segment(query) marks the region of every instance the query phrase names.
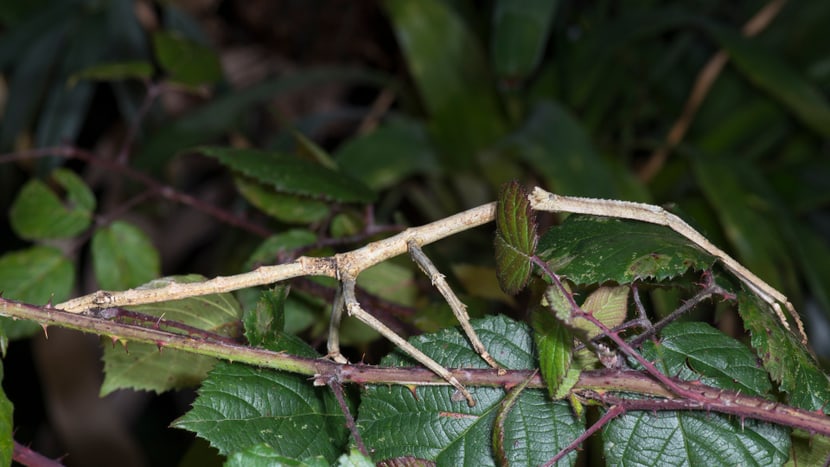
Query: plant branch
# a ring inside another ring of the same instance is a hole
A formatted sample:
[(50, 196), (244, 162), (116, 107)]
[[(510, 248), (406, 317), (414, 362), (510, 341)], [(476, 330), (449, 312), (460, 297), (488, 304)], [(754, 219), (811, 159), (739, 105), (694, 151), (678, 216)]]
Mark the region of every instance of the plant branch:
[(255, 224), (228, 211), (205, 202), (197, 198), (177, 191), (173, 188), (157, 181), (151, 176), (115, 161), (99, 157), (91, 152), (74, 146), (59, 146), (48, 148), (41, 148), (0, 155), (0, 164), (18, 160), (23, 160), (53, 156), (81, 160), (101, 168), (121, 174), (144, 185), (163, 198), (191, 207), (215, 218), (229, 225), (243, 229), (253, 234), (264, 238), (270, 236), (271, 232), (262, 226)]
[(544, 467), (549, 467), (554, 465), (562, 458), (570, 452), (577, 448), (581, 444), (609, 422), (626, 411), (625, 406), (621, 405), (615, 405), (606, 411), (599, 420), (581, 434), (573, 441), (559, 452), (544, 465)]
[[(130, 324), (114, 322), (93, 316), (65, 312), (51, 307), (36, 306), (0, 298), (0, 315), (21, 319), (33, 320), (44, 326), (57, 326), (111, 337), (116, 340), (143, 342), (225, 360), (309, 376), (315, 385), (323, 386), (333, 379), (344, 383), (367, 384), (426, 385), (448, 385), (447, 381), (429, 369), (421, 367), (382, 367), (360, 364), (340, 364), (329, 360), (300, 357), (285, 353), (203, 338), (197, 338), (156, 329), (150, 329)], [(596, 370), (583, 372), (573, 390), (578, 396), (610, 405), (622, 405), (628, 411), (697, 410), (717, 412), (803, 429), (812, 433), (830, 436), (830, 418), (818, 411), (807, 411), (758, 397), (753, 397), (700, 384), (666, 377), (685, 394), (679, 398), (651, 376), (640, 371)], [(455, 369), (450, 372), (462, 384), (469, 387), (512, 387), (527, 381), (530, 388), (546, 388), (545, 383), (539, 375), (533, 375), (534, 370), (506, 370), (503, 375), (492, 369)], [(617, 393), (633, 393), (657, 399), (630, 399), (619, 397)]]
[(59, 461), (49, 458), (15, 441), (14, 440), (13, 451), (13, 461), (27, 467), (60, 467), (65, 465)]

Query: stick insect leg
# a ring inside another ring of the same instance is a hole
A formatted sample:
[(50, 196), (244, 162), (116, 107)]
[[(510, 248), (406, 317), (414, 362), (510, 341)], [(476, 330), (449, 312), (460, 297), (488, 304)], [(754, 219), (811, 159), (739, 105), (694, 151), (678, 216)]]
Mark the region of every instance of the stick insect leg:
[(348, 314), (355, 317), (377, 331), (410, 356), (444, 379), (457, 390), (457, 393), (467, 400), (469, 406), (474, 406), (476, 402), (470, 393), (455, 377), (451, 372), (398, 335), (376, 318), (361, 308), (355, 296), (355, 280), (351, 278), (342, 278), (342, 295)]
[(344, 304), (343, 293), (339, 287), (336, 291), (332, 306), (327, 343), (328, 357), (339, 363), (348, 363), (347, 359), (340, 353), (339, 336), (339, 330)]
[(772, 307), (782, 324), (787, 330), (791, 329), (789, 322), (783, 312), (780, 303), (784, 304), (796, 324), (802, 343), (806, 344), (807, 339), (802, 322), (787, 297), (758, 277), (707, 239), (679, 217), (658, 206), (634, 202), (576, 197), (557, 195), (536, 187), (529, 197), (533, 209), (551, 212), (563, 212), (594, 215), (628, 219), (660, 225), (668, 227), (692, 242), (698, 247), (720, 260), (722, 264), (748, 287)]
[(470, 324), (470, 319), (466, 310), (466, 306), (455, 294), (450, 287), (445, 278), (438, 270), (413, 239), (407, 242), (408, 251), (413, 260), (430, 279), (433, 285), (438, 289), (449, 305), (473, 347), (486, 363), (501, 372), (505, 371), (492, 357), (487, 351), (485, 347)]

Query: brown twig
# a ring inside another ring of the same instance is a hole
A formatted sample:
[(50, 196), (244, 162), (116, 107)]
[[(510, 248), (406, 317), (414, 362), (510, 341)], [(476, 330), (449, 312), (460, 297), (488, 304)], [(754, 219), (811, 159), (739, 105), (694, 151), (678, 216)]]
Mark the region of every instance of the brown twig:
[(369, 452), (364, 443), (358, 429), (354, 418), (348, 406), (343, 389), (342, 383), (336, 380), (336, 377), (329, 380), (328, 385), (331, 389), (343, 413), (346, 420), (346, 425), (352, 436), (359, 451), (365, 456), (369, 456)]
[[(44, 326), (55, 326), (140, 342), (149, 343), (235, 362), (311, 376), (315, 385), (326, 385), (333, 377), (344, 383), (367, 384), (424, 385), (449, 384), (442, 378), (424, 367), (381, 367), (359, 364), (339, 364), (329, 360), (302, 357), (244, 345), (200, 339), (170, 332), (108, 321), (97, 317), (60, 311), (52, 308), (27, 304), (0, 298), (0, 315), (21, 319), (33, 320)], [(723, 413), (801, 429), (813, 433), (830, 436), (830, 418), (818, 411), (809, 411), (785, 405), (759, 397), (749, 396), (700, 384), (668, 378), (676, 389), (670, 391), (652, 376), (641, 371), (597, 370), (583, 372), (573, 390), (580, 397), (598, 401), (609, 406), (623, 404), (627, 411), (699, 410)], [(508, 370), (501, 374), (496, 369), (456, 369), (451, 372), (464, 385), (470, 387), (511, 387), (528, 381), (528, 388), (546, 388), (542, 377), (532, 375), (534, 370)], [(622, 399), (614, 393), (633, 393), (658, 399)]]
[[(703, 67), (698, 74), (689, 96), (680, 115), (671, 128), (664, 144), (653, 152), (647, 161), (638, 171), (639, 178), (645, 182), (650, 181), (662, 168), (671, 151), (682, 141), (693, 121), (701, 105), (729, 58), (725, 51), (719, 50)], [(771, 0), (743, 26), (742, 30), (743, 36), (750, 37), (758, 34), (769, 25), (785, 4), (787, 0)]]

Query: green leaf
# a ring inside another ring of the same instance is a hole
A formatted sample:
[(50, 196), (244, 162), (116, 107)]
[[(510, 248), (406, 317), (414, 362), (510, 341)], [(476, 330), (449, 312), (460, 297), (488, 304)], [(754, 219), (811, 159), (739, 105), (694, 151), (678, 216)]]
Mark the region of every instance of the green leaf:
[(543, 296), (542, 305), (551, 310), (557, 319), (570, 327), (573, 323), (573, 315), (574, 309), (573, 296), (567, 283), (563, 283), (561, 288), (555, 284), (547, 287)]
[[(313, 457), (300, 460), (280, 455), (274, 448), (264, 443), (256, 445), (244, 450), (236, 452), (229, 456), (223, 467), (256, 467), (287, 466), (310, 467), (330, 467), (331, 463), (321, 456)], [(376, 465), (370, 459), (353, 448), (348, 454), (342, 454), (337, 460), (335, 466), (340, 467), (372, 467)]]
[[(478, 404), (470, 409), (464, 402), (452, 402), (453, 388), (446, 386), (424, 386), (413, 390), (399, 386), (370, 386), (364, 389), (358, 420), (359, 429), (376, 462), (398, 458), (423, 459), (442, 465), (495, 465), (492, 450), (492, 431), (495, 418), (505, 394), (503, 389), (483, 387), (469, 388)], [(540, 465), (578, 436), (584, 429), (582, 421), (575, 419), (567, 402), (551, 402), (542, 389), (522, 391), (504, 422), (504, 445), (508, 462), (512, 465)], [(473, 327), (492, 356), (506, 369), (530, 369), (536, 367), (533, 340), (527, 327), (501, 315), (473, 321)], [(434, 334), (423, 335), (410, 339), (411, 343), (447, 368), (487, 368), (486, 364), (471, 347), (465, 336), (455, 329), (446, 329)], [(382, 365), (411, 366), (413, 361), (398, 351), (382, 359)], [(577, 453), (571, 452), (563, 462), (572, 466)]]
[(744, 421), (718, 414), (702, 412), (662, 412), (638, 411), (623, 415), (611, 421), (603, 431), (604, 453), (608, 465), (649, 465), (738, 466), (779, 466), (789, 458), (789, 434), (786, 428), (749, 420)]
[(327, 217), (330, 211), (328, 205), (322, 201), (278, 192), (273, 187), (244, 176), (236, 176), (234, 180), (236, 188), (244, 198), (263, 212), (283, 222), (290, 223), (307, 224), (317, 222)]
[(793, 446), (791, 459), (785, 465), (785, 467), (794, 467), (816, 465), (823, 465), (830, 455), (830, 438), (797, 430), (792, 433), (792, 440)]
[(662, 330), (660, 342), (647, 341), (644, 345), (643, 355), (651, 359), (659, 358), (658, 368), (665, 374), (688, 380), (699, 380), (702, 384), (735, 391), (753, 396), (763, 396), (768, 394), (772, 388), (766, 371), (758, 365), (755, 355), (743, 344), (705, 323), (699, 322), (682, 322), (670, 324)]
[(754, 84), (780, 102), (805, 124), (824, 137), (830, 136), (830, 106), (821, 91), (806, 80), (794, 69), (771, 52), (764, 49), (757, 39), (749, 39), (728, 29), (710, 26), (709, 30), (728, 52), (737, 69), (741, 72)]
[(201, 147), (199, 152), (216, 159), (233, 170), (270, 186), (279, 192), (307, 196), (312, 198), (343, 202), (369, 203), (375, 200), (375, 194), (361, 183), (344, 174), (323, 167), (308, 161), (288, 156), (249, 149), (214, 147)]
[(26, 183), (20, 191), (12, 205), (9, 214), (12, 227), (19, 236), (29, 240), (73, 237), (89, 227), (95, 205), (95, 198), (91, 191), (79, 177), (67, 169), (57, 169), (50, 175), (55, 182), (66, 191), (66, 198), (63, 200), (41, 180), (33, 179)]
[(277, 285), (273, 289), (263, 291), (254, 309), (245, 310), (243, 316), (244, 334), (251, 346), (258, 347), (267, 341), (271, 340), (278, 334), (283, 332), (285, 320), (284, 310), (290, 287), (283, 285)]
[[(285, 95), (292, 95), (297, 91), (331, 83), (344, 84), (367, 84), (371, 86), (395, 88), (395, 83), (386, 75), (363, 69), (328, 67), (320, 67), (297, 72), (277, 79), (263, 81), (243, 89), (222, 94), (199, 107), (192, 112), (177, 118), (158, 129), (143, 140), (136, 156), (136, 164), (141, 167), (159, 171), (172, 155), (182, 150), (202, 144), (208, 144), (240, 125), (250, 115), (254, 106), (263, 105), (275, 98)], [(0, 136), (6, 128), (0, 128)]]
[[(624, 322), (627, 315), (627, 300), (629, 293), (629, 287), (625, 286), (610, 287), (604, 286), (599, 288), (590, 294), (581, 305), (582, 310), (590, 313), (610, 330)], [(572, 326), (586, 332), (588, 339), (592, 339), (603, 332), (597, 326), (581, 316), (573, 320)]]
[[(196, 385), (203, 380), (216, 362), (213, 358), (170, 349), (160, 348), (154, 345), (128, 342), (125, 349), (114, 344), (105, 346), (103, 359), (105, 376), (100, 392), (102, 396), (120, 388), (128, 388), (161, 392)], [(228, 337), (232, 337), (242, 313), (237, 301), (229, 292), (151, 304), (127, 307), (132, 311), (180, 323)], [(190, 275), (169, 277), (155, 280), (138, 288), (160, 288), (172, 283), (185, 283), (203, 281), (203, 276)], [(172, 332), (184, 332), (172, 327)]]
[(493, 26), (491, 52), (496, 73), (503, 79), (513, 80), (526, 78), (538, 65), (543, 55), (553, 17), (558, 1), (544, 0), (538, 0), (519, 2), (508, 0), (500, 0), (495, 3), (493, 13)]
[(252, 367), (245, 365), (220, 362), (203, 383), (191, 410), (173, 423), (174, 427), (188, 430), (207, 440), (223, 454), (241, 451), (265, 442), (272, 447), (275, 455), (298, 459), (322, 455), (329, 464), (337, 458), (345, 446), (348, 434), (342, 413), (327, 388), (315, 387), (303, 376)]
[(418, 174), (439, 173), (439, 165), (433, 144), (429, 139), (426, 130), (420, 122), (407, 120), (396, 119), (382, 125), (371, 133), (349, 140), (337, 150), (336, 159), (341, 171), (363, 182), (374, 190), (386, 189), (394, 186), (410, 176)]
[(537, 241), (535, 213), (530, 206), (526, 190), (515, 181), (502, 185), (496, 210), (496, 227), (495, 248), (497, 276), (502, 289), (508, 294), (513, 295), (522, 290), (526, 285), (532, 271), (532, 264), (531, 257), (535, 252)]
[[(14, 436), (13, 404), (8, 398), (3, 390), (0, 388), (0, 465), (12, 465), (12, 460), (14, 448), (13, 440)], [(1, 362), (0, 365), (0, 382), (4, 377), (4, 370)]]
[[(284, 466), (308, 466), (306, 462), (282, 455), (270, 445), (266, 443), (261, 443), (233, 453), (228, 456), (227, 460), (224, 464), (224, 467), (261, 467)], [(327, 466), (330, 464), (325, 462), (323, 465)]]
[[(783, 427), (751, 420), (741, 420), (719, 414), (691, 411), (661, 412), (639, 411), (626, 414), (611, 421), (603, 433), (608, 464), (618, 465), (780, 465), (788, 459), (790, 444), (789, 430)], [(647, 342), (643, 349), (643, 357), (654, 361), (664, 373), (684, 379), (699, 380), (704, 384), (758, 396), (768, 395), (771, 388), (765, 371), (757, 366), (754, 354), (742, 344), (704, 323), (672, 323), (664, 329), (660, 343)]]
[(610, 281), (625, 284), (644, 279), (663, 280), (681, 275), (690, 270), (705, 270), (713, 265), (715, 258), (700, 250), (688, 240), (667, 227), (640, 222), (593, 216), (571, 215), (559, 226), (552, 228), (541, 237), (537, 250), (539, 257), (548, 262), (552, 269), (577, 284), (589, 284)]
[(37, 305), (43, 305), (49, 302), (57, 303), (66, 300), (70, 295), (74, 280), (74, 266), (58, 249), (44, 246), (35, 246), (25, 249), (7, 253), (0, 257), (0, 288), (5, 298), (18, 300), (27, 303)]
[(217, 54), (210, 48), (187, 39), (174, 32), (166, 31), (155, 31), (153, 35), (153, 45), (156, 58), (163, 69), (168, 72), (170, 80), (188, 86), (197, 86), (203, 84), (212, 84), (222, 79), (222, 70)]
[(548, 309), (537, 309), (533, 315), (533, 321), (534, 339), (537, 349), (541, 374), (547, 385), (551, 398), (558, 399), (556, 395), (562, 392), (560, 388), (571, 368), (573, 361), (573, 346), (574, 338), (567, 326), (559, 320)]
[(153, 69), (152, 64), (146, 61), (125, 61), (121, 62), (103, 63), (88, 67), (70, 76), (68, 85), (72, 86), (80, 80), (113, 81), (128, 79), (149, 79), (153, 73)]
[(110, 290), (123, 290), (134, 287), (147, 282), (160, 275), (160, 258), (150, 239), (139, 229), (132, 224), (122, 221), (117, 221), (104, 228), (97, 230), (92, 239), (92, 257), (96, 278), (101, 289)]
[(484, 52), (480, 43), (450, 4), (437, 0), (387, 0), (383, 4), (391, 20), (400, 47), (430, 120), (430, 127), (433, 138), (444, 151), (444, 160), (453, 168), (468, 169), (476, 153), (498, 139), (505, 131), (505, 122), (494, 87), (488, 78), (489, 72)]
[[(75, 270), (73, 264), (56, 248), (41, 246), (35, 246), (27, 249), (10, 252), (0, 256), (0, 287), (3, 297), (35, 305), (61, 302), (69, 298), (75, 278)], [(41, 330), (40, 325), (32, 321), (22, 320), (0, 317), (4, 336), (1, 351), (5, 354), (5, 344), (10, 340), (28, 337)]]
[(787, 392), (787, 399), (789, 404), (808, 410), (821, 410), (827, 412), (827, 402), (830, 398), (830, 385), (826, 376), (796, 336), (782, 327), (770, 306), (753, 294), (743, 291), (738, 293), (738, 310), (744, 323), (744, 327), (750, 332), (752, 346), (760, 357), (764, 368), (783, 391)]

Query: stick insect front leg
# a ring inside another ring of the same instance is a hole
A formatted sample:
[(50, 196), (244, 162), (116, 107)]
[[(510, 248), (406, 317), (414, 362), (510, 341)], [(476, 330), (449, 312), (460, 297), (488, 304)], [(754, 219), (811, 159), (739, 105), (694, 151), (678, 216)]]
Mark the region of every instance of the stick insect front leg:
[(787, 330), (791, 329), (787, 318), (781, 308), (781, 303), (785, 306), (796, 324), (802, 343), (806, 344), (807, 339), (803, 324), (794, 308), (785, 295), (765, 282), (707, 239), (679, 217), (658, 206), (634, 202), (576, 197), (557, 195), (536, 187), (528, 197), (533, 209), (551, 212), (562, 212), (602, 216), (635, 220), (669, 227), (692, 242), (698, 247), (715, 257), (755, 293), (772, 306), (782, 324)]

